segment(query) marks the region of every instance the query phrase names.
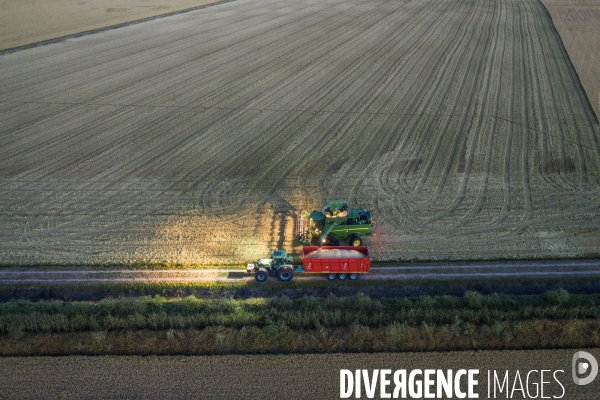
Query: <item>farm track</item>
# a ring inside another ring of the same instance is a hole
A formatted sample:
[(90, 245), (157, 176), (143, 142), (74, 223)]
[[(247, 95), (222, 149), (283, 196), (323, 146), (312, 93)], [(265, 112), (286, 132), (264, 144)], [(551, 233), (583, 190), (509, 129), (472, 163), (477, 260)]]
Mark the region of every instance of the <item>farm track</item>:
[[(570, 261), (536, 262), (521, 263), (515, 262), (507, 263), (427, 264), (421, 264), (398, 266), (373, 266), (370, 273), (360, 278), (367, 280), (433, 280), (474, 279), (482, 280), (501, 277), (534, 277), (538, 278), (561, 277), (565, 278), (587, 276), (595, 280), (600, 274), (600, 262), (592, 260)], [(247, 275), (243, 269), (204, 269), (200, 270), (180, 269), (159, 270), (101, 269), (88, 270), (64, 269), (56, 266), (54, 270), (31, 268), (25, 269), (0, 269), (0, 285), (7, 285), (19, 283), (89, 283), (97, 282), (112, 283), (135, 282), (226, 282), (254, 281), (253, 275)], [(294, 279), (302, 281), (311, 280), (321, 280), (325, 276), (318, 274), (296, 274)], [(268, 281), (278, 281), (274, 277)]]
[(262, 256), (275, 246), (299, 252), (292, 242), (295, 211), (318, 209), (325, 199), (342, 198), (373, 211), (376, 235), (367, 242), (375, 260), (432, 260), (512, 258), (571, 258), (598, 254), (600, 239), (597, 222), (600, 212), (600, 151), (597, 122), (577, 75), (544, 7), (536, 0), (493, 2), (475, 0), (453, 5), (439, 0), (421, 0), (399, 3), (383, 0), (326, 1), (241, 0), (0, 56), (0, 200), (0, 261), (12, 265), (125, 263), (134, 261), (192, 263), (240, 263)]

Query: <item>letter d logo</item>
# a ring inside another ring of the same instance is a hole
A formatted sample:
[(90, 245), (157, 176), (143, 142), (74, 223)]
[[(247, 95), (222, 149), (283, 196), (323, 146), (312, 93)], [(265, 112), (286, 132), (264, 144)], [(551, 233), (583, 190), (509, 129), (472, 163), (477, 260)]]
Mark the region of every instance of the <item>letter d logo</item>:
[[(595, 358), (589, 353), (583, 351), (579, 351), (573, 355), (572, 364), (572, 377), (575, 384), (580, 385), (586, 385), (592, 382), (596, 377), (598, 373), (598, 364)], [(579, 378), (578, 375), (586, 373), (591, 365), (591, 371), (586, 378)], [(581, 362), (577, 363), (578, 359), (584, 359), (588, 362)]]

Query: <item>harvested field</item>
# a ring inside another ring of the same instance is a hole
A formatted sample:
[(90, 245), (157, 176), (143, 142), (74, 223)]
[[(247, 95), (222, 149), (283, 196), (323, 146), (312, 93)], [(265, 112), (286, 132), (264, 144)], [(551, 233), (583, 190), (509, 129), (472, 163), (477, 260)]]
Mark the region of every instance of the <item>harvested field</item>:
[[(212, 399), (242, 398), (279, 399), (284, 398), (329, 399), (340, 398), (340, 369), (367, 369), (371, 374), (373, 369), (409, 370), (435, 368), (444, 370), (479, 369), (477, 392), (480, 398), (487, 398), (487, 370), (496, 371), (500, 377), (509, 369), (512, 380), (519, 369), (524, 385), (526, 372), (533, 370), (563, 370), (555, 375), (564, 387), (564, 399), (588, 400), (597, 396), (597, 382), (584, 386), (576, 386), (571, 379), (571, 359), (575, 350), (529, 350), (525, 351), (496, 351), (424, 353), (329, 354), (270, 356), (154, 357), (125, 357), (32, 357), (0, 358), (0, 367), (4, 372), (0, 376), (0, 386), (6, 396), (14, 399), (45, 398), (77, 399), (94, 397), (113, 398), (137, 397), (163, 399), (189, 397)], [(545, 376), (544, 396), (560, 398), (563, 391), (548, 371)], [(265, 384), (257, 384), (256, 371), (260, 371), (265, 376), (278, 376)], [(600, 349), (586, 349), (597, 358)], [(528, 389), (533, 397), (537, 388), (532, 384)], [(539, 372), (530, 376), (539, 385)], [(379, 384), (374, 398), (380, 398)], [(508, 398), (498, 392), (498, 398)], [(513, 398), (522, 394), (517, 390)], [(367, 398), (363, 390), (363, 398)]]
[(587, 98), (545, 8), (536, 0), (451, 2), (436, 0), (401, 2), (386, 0), (317, 1), (239, 0), (183, 14), (0, 56), (0, 199), (0, 260), (6, 264), (89, 264), (139, 261), (215, 264), (240, 263), (265, 256), (273, 246), (293, 249), (294, 211), (318, 209), (327, 198), (342, 198), (373, 211), (376, 235), (366, 242), (375, 260), (542, 258), (597, 256), (599, 252), (600, 154), (598, 127)]
[(12, 48), (80, 33), (86, 31), (94, 30), (169, 13), (201, 6), (218, 1), (218, 0), (97, 0), (90, 1), (74, 0), (40, 0), (14, 1), (4, 2), (0, 20), (2, 31), (0, 38), (0, 50)]
[(596, 0), (541, 0), (548, 10), (577, 72), (597, 117), (600, 117), (600, 1)]

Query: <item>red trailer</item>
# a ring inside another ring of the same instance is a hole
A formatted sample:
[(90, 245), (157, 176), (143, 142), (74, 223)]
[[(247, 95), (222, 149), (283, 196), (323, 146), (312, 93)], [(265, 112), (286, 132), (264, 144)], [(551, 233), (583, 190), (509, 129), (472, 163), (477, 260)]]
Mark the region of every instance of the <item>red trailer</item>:
[(247, 273), (255, 275), (255, 279), (260, 282), (266, 281), (269, 276), (277, 277), (282, 281), (290, 281), (295, 273), (318, 274), (326, 274), (328, 280), (344, 279), (356, 280), (361, 275), (369, 272), (371, 260), (367, 246), (321, 246), (304, 246), (302, 252), (302, 264), (294, 268), (293, 259), (285, 250), (280, 249), (271, 252), (270, 258), (264, 258), (247, 265)]
[(356, 280), (362, 274), (367, 274), (370, 270), (370, 255), (367, 246), (323, 246), (320, 250), (318, 246), (304, 246), (302, 250), (302, 259), (303, 265), (294, 272), (327, 274), (327, 280), (333, 280), (338, 279), (343, 280), (347, 278), (351, 280)]

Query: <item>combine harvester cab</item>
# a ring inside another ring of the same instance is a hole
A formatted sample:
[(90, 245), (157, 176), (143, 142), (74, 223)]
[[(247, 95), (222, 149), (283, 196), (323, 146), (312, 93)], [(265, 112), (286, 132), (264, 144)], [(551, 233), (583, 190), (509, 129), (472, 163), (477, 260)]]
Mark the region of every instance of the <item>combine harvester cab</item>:
[(294, 274), (325, 274), (328, 280), (344, 279), (356, 280), (361, 276), (370, 272), (370, 255), (367, 246), (304, 246), (302, 250), (302, 264), (295, 269), (292, 265), (292, 260), (283, 249), (272, 251), (271, 258), (258, 260), (256, 263), (248, 264), (246, 273), (254, 273), (256, 281), (263, 282), (270, 276), (277, 277), (282, 281), (288, 281), (292, 279)]
[(314, 211), (310, 213), (299, 213), (297, 224), (297, 233), (296, 237), (300, 243), (306, 245), (327, 244), (338, 246), (342, 242), (348, 242), (350, 246), (362, 246), (364, 237), (372, 235), (372, 225), (373, 223), (370, 211), (363, 208), (357, 208), (349, 209), (346, 201), (340, 200), (329, 200), (326, 204), (322, 211)]

